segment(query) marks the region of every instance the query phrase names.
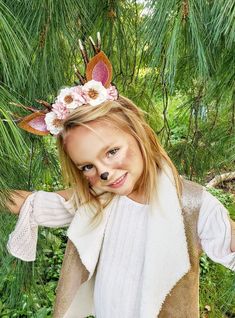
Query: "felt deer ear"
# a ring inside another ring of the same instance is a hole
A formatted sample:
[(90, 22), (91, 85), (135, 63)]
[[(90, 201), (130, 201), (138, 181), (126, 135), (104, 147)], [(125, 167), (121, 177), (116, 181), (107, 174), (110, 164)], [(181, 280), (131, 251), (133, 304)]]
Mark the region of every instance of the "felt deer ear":
[(17, 125), (21, 128), (33, 134), (42, 136), (47, 135), (50, 133), (47, 129), (46, 123), (45, 120), (45, 114), (40, 112), (35, 112), (23, 118), (23, 120)]
[(110, 86), (112, 78), (112, 66), (108, 58), (104, 53), (105, 52), (101, 51), (93, 57), (89, 62), (87, 65), (86, 70), (86, 77), (87, 81), (93, 80), (100, 81), (103, 85), (103, 86), (107, 88)]

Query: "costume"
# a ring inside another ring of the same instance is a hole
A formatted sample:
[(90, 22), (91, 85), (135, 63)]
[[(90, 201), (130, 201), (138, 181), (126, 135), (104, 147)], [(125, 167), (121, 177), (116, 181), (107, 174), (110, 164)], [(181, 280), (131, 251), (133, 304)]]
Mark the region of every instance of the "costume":
[[(145, 252), (145, 257), (140, 318), (164, 317), (199, 317), (198, 308), (198, 283), (199, 265), (198, 261), (201, 251), (197, 233), (197, 225), (203, 187), (187, 181), (183, 180), (183, 187), (182, 214), (170, 171), (164, 171), (159, 179), (158, 188), (155, 201), (149, 214)], [(106, 208), (103, 220), (93, 231), (87, 232), (86, 227), (90, 220), (89, 212), (84, 206), (75, 214), (68, 230), (69, 239), (57, 291), (57, 296), (54, 314), (54, 318), (82, 318), (94, 313), (93, 294), (97, 264), (110, 211), (115, 208), (117, 198)], [(235, 252), (229, 255), (231, 262), (231, 269), (235, 270)]]

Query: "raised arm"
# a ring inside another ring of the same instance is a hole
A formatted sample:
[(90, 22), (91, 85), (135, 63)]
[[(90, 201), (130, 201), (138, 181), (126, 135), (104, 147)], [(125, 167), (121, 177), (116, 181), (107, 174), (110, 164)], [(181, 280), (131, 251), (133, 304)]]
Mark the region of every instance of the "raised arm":
[[(11, 192), (9, 198), (6, 202), (6, 207), (14, 214), (19, 214), (21, 208), (23, 204), (29, 195), (33, 193), (32, 192), (21, 190), (15, 190)], [(65, 189), (67, 190), (62, 190), (54, 192), (55, 193), (59, 194), (61, 196), (67, 201), (71, 198), (72, 194), (72, 190), (70, 189)]]
[(68, 189), (58, 191), (54, 192), (58, 194), (61, 196), (67, 201), (70, 199), (73, 193), (72, 189), (70, 188)]
[(18, 214), (22, 206), (26, 199), (32, 192), (21, 190), (16, 190), (12, 192), (11, 192), (8, 200), (6, 200), (6, 206), (12, 213), (17, 214)]
[(36, 249), (38, 233), (38, 226), (42, 226), (54, 228), (69, 226), (75, 214), (76, 210), (71, 200), (69, 200), (73, 192), (69, 189), (56, 192), (37, 191), (33, 193), (25, 191), (14, 191), (14, 195), (11, 196), (12, 202), (7, 204), (8, 208), (14, 213), (16, 214), (20, 212), (14, 231), (10, 234), (7, 246), (8, 251), (14, 256), (26, 261), (31, 261), (35, 260), (36, 254)]

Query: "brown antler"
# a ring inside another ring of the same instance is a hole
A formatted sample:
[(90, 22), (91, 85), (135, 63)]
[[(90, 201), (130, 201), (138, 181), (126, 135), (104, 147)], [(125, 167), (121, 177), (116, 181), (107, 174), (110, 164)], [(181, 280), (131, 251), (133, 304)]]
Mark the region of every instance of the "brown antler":
[(85, 46), (83, 45), (81, 40), (79, 38), (79, 47), (84, 61), (85, 67), (86, 67), (89, 62), (89, 60)]
[(35, 108), (29, 106), (25, 106), (25, 105), (12, 102), (9, 103), (9, 104), (19, 107), (23, 108), (30, 111), (34, 113), (34, 112), (38, 112), (39, 110)]
[(86, 83), (86, 79), (84, 78), (74, 64), (74, 69), (75, 73), (79, 80), (82, 85), (84, 85)]
[(51, 104), (43, 100), (37, 99), (35, 99), (35, 101), (42, 105), (47, 109), (48, 109), (50, 112), (52, 108)]
[(97, 32), (97, 44), (98, 52), (100, 52), (101, 48), (101, 39), (100, 32)]
[(89, 38), (90, 42), (95, 54), (98, 54), (99, 52), (98, 46), (96, 45), (92, 37), (90, 35)]

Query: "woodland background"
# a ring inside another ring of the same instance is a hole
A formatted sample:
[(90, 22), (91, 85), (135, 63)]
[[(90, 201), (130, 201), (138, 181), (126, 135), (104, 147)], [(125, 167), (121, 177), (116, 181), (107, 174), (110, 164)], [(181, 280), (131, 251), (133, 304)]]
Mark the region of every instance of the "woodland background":
[[(0, 317), (10, 318), (17, 317), (51, 317), (54, 295), (66, 241), (65, 229), (54, 230), (40, 229), (37, 259), (35, 263), (24, 263), (8, 255), (6, 245), (9, 234), (14, 227), (17, 218), (4, 211), (4, 195), (7, 189), (45, 190), (51, 191), (63, 188), (59, 163), (57, 157), (55, 139), (51, 137), (42, 137), (32, 136), (20, 130), (13, 120), (29, 113), (11, 104), (13, 102), (41, 108), (35, 99), (42, 99), (52, 102), (60, 87), (72, 85), (76, 79), (73, 66), (82, 65), (78, 44), (79, 37), (86, 42), (89, 35), (96, 39), (96, 32), (101, 31), (102, 47), (112, 62), (114, 74), (113, 81), (118, 87), (120, 93), (132, 99), (135, 103), (148, 112), (148, 120), (179, 170), (181, 174), (204, 185), (216, 175), (235, 170), (235, 5), (234, 0), (153, 0), (147, 1), (115, 0), (0, 0), (0, 178), (1, 200), (0, 227)], [(208, 318), (235, 317), (235, 278), (234, 273), (210, 261), (204, 254), (201, 259), (201, 278), (200, 301), (201, 317)], [(232, 181), (218, 185), (220, 189), (211, 190), (228, 209), (231, 216), (235, 220), (234, 185)]]

